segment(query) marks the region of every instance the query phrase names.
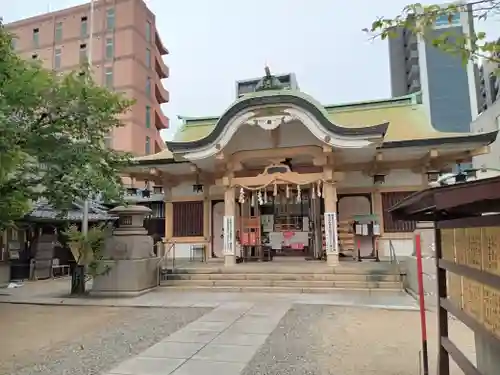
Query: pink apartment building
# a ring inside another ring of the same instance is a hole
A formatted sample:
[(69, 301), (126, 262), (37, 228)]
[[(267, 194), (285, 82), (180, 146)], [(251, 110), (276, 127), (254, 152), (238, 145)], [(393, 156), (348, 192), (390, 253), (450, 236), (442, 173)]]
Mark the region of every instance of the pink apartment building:
[(154, 15), (142, 0), (98, 0), (94, 2), (92, 44), (89, 40), (91, 31), (90, 4), (83, 5), (14, 22), (5, 26), (15, 35), (14, 46), (17, 53), (27, 59), (40, 59), (46, 68), (58, 71), (69, 71), (78, 69), (82, 61), (87, 61), (90, 43), (92, 47), (92, 62), (95, 79), (99, 83), (115, 90), (123, 92), (136, 101), (130, 111), (123, 115), (125, 126), (114, 130), (108, 141), (109, 146), (116, 149), (128, 151), (136, 155), (154, 154), (165, 148), (164, 143), (160, 136), (160, 130), (169, 128), (169, 119), (162, 113), (161, 104), (169, 102), (169, 93), (163, 86), (161, 80), (169, 77), (169, 69), (162, 60), (162, 56), (168, 53), (161, 40), (156, 27)]

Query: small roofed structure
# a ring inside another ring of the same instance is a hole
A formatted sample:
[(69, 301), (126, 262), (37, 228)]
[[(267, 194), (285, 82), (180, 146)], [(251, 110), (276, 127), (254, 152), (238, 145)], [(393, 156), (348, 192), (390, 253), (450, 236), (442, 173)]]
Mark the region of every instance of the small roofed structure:
[(496, 177), (473, 181), (448, 185), (426, 189), (415, 193), (391, 207), (389, 211), (393, 217), (399, 220), (426, 221), (436, 221), (466, 218), (488, 214), (500, 213), (500, 178)]
[[(431, 221), (435, 223), (435, 251), (437, 271), (439, 337), (438, 375), (450, 375), (450, 356), (466, 375), (484, 375), (497, 374), (500, 367), (500, 177), (496, 177), (426, 189), (412, 195), (393, 206), (389, 211), (397, 220), (424, 221)], [(449, 313), (461, 321), (474, 332), (476, 347), (477, 366), (473, 364), (461, 351), (449, 336), (448, 325)]]
[[(35, 261), (34, 266), (36, 278), (47, 278), (53, 276), (53, 271), (58, 272), (62, 270), (68, 270), (69, 265), (74, 264), (75, 260), (69, 247), (64, 244), (64, 238), (61, 234), (69, 224), (81, 225), (83, 218), (83, 203), (74, 201), (65, 213), (56, 209), (44, 200), (39, 200), (25, 216), (12, 227), (0, 234), (0, 242), (2, 253), (3, 267), (9, 269), (9, 278), (16, 279), (28, 279), (30, 275), (30, 262)], [(95, 201), (90, 201), (88, 217), (90, 225), (117, 220), (116, 216), (109, 214), (106, 207)]]
[[(61, 222), (80, 223), (83, 219), (83, 203), (73, 202), (72, 206), (66, 211), (64, 212), (54, 209), (48, 202), (41, 200), (34, 204), (32, 209), (24, 218), (25, 221), (34, 222), (45, 222), (49, 221), (54, 222)], [(105, 221), (116, 220), (117, 217), (108, 213), (108, 208), (99, 203), (94, 201), (89, 201), (89, 207), (88, 218), (89, 222), (101, 222)]]

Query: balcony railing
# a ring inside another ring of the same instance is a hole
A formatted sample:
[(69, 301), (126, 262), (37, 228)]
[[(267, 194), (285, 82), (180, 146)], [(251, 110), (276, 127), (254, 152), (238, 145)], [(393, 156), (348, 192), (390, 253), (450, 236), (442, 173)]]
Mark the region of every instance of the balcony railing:
[(155, 58), (155, 69), (160, 79), (164, 79), (169, 77), (169, 69), (164, 62), (160, 55), (159, 57)]
[(157, 83), (155, 86), (155, 93), (157, 101), (159, 104), (163, 104), (169, 102), (169, 92), (160, 84), (162, 83)]
[(169, 53), (168, 49), (164, 46), (158, 33), (159, 32), (155, 32), (155, 43), (160, 55), (164, 55), (169, 54)]
[(155, 110), (155, 126), (157, 130), (167, 129), (169, 126), (169, 119), (165, 116), (164, 115), (161, 110), (157, 110), (156, 112)]

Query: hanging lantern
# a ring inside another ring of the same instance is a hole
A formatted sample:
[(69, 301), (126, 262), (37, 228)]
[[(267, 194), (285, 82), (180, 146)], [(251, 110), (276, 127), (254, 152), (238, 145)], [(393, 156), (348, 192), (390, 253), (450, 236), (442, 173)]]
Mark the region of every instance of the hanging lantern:
[(257, 196), (257, 200), (259, 205), (262, 205), (263, 204), (263, 200), (262, 193), (259, 189)]
[(274, 183), (274, 188), (273, 193), (276, 198), (277, 195), (277, 185), (278, 184)]
[(264, 198), (263, 196), (264, 200), (264, 204), (267, 204), (268, 202), (268, 197), (267, 190), (264, 190)]
[(312, 190), (311, 199), (315, 199), (316, 197), (315, 187), (316, 186), (312, 185), (311, 190)]
[(252, 193), (251, 196), (251, 207), (254, 207), (255, 205), (255, 194)]
[(286, 198), (289, 199), (290, 197), (290, 190), (289, 185), (286, 185)]
[(245, 202), (245, 193), (243, 188), (240, 188), (239, 199), (239, 203), (242, 204)]
[(302, 194), (300, 185), (297, 185), (297, 200), (296, 198), (297, 203), (300, 203), (302, 199)]
[(321, 189), (321, 181), (318, 181), (317, 184), (317, 196), (320, 197), (322, 196)]

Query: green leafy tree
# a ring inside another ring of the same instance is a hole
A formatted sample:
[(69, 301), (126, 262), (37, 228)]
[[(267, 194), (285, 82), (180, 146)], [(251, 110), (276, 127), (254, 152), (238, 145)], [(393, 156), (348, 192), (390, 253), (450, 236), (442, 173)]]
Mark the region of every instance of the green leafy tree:
[(116, 128), (121, 126), (120, 116), (132, 104), (129, 100), (94, 83), (88, 69), (64, 75), (43, 69), (40, 63), (27, 62), (16, 55), (12, 48), (12, 37), (0, 22), (0, 230), (26, 215), (35, 200), (44, 198), (57, 209), (64, 210), (73, 202), (100, 194), (109, 199), (119, 199), (122, 195), (122, 185), (118, 174), (124, 166), (130, 163), (130, 155), (109, 149), (105, 144), (106, 137)]
[(465, 63), (470, 60), (477, 61), (482, 59), (491, 61), (495, 63), (500, 63), (500, 40), (490, 40), (484, 32), (474, 32), (469, 35), (459, 34), (451, 30), (443, 32), (432, 29), (436, 22), (452, 24), (459, 12), (470, 12), (475, 20), (485, 20), (497, 16), (500, 12), (500, 0), (472, 0), (461, 4), (453, 4), (441, 5), (435, 4), (426, 6), (420, 3), (408, 4), (400, 14), (392, 18), (381, 17), (375, 20), (369, 28), (365, 29), (372, 37), (385, 39), (395, 37), (397, 28), (405, 28), (420, 36), (437, 48), (447, 53), (458, 56)]
[(81, 294), (85, 293), (85, 274), (84, 270), (86, 269), (86, 274), (92, 278), (105, 274), (111, 270), (111, 267), (103, 261), (103, 253), (106, 241), (111, 234), (110, 229), (104, 224), (100, 224), (102, 225), (91, 227), (86, 235), (80, 232), (76, 225), (71, 225), (64, 233), (70, 248), (76, 261), (76, 267), (80, 272), (72, 272), (71, 294)]

